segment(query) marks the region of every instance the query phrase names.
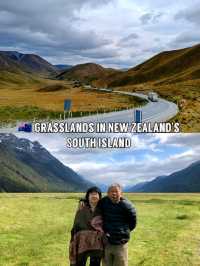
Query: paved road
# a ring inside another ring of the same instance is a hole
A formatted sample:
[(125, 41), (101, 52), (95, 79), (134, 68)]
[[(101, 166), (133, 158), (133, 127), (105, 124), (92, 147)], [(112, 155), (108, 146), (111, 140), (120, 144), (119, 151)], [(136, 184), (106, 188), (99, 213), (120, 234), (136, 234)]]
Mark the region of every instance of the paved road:
[[(176, 115), (179, 111), (177, 105), (161, 98), (156, 102), (149, 101), (147, 95), (137, 93), (133, 93), (121, 91), (115, 91), (111, 93), (115, 93), (122, 94), (126, 95), (135, 96), (148, 100), (148, 102), (146, 105), (140, 108), (133, 108), (128, 110), (119, 111), (115, 112), (111, 112), (103, 114), (93, 115), (82, 118), (72, 118), (68, 119), (70, 122), (75, 120), (78, 121), (82, 121), (80, 120), (95, 122), (93, 121), (102, 122), (134, 122), (134, 110), (138, 109), (142, 111), (142, 122), (165, 122)], [(108, 89), (100, 89), (103, 91), (111, 91)]]
[[(148, 103), (144, 106), (140, 108), (134, 108), (127, 110), (119, 111), (115, 112), (111, 112), (103, 114), (97, 114), (85, 117), (73, 118), (69, 118), (65, 120), (69, 122), (75, 122), (73, 121), (80, 122), (82, 121), (87, 122), (127, 122), (131, 123), (134, 122), (134, 113), (135, 109), (140, 109), (142, 112), (142, 122), (164, 122), (175, 116), (178, 112), (179, 111), (177, 105), (161, 98), (156, 102), (153, 102), (149, 101), (147, 95), (137, 93), (133, 93), (121, 91), (116, 91), (112, 92), (108, 89), (100, 89), (103, 91), (109, 91), (110, 93), (115, 93), (133, 96), (137, 96), (142, 98), (148, 100)], [(16, 127), (13, 128), (8, 126), (7, 128), (0, 128), (0, 132), (5, 133), (14, 132), (18, 131)]]

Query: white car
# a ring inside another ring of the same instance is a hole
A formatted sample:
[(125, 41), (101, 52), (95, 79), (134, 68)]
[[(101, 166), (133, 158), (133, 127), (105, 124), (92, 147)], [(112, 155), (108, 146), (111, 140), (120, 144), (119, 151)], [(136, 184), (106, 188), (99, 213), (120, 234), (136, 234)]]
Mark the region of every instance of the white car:
[(148, 95), (148, 99), (154, 102), (157, 102), (158, 100), (158, 94), (154, 92), (149, 92)]

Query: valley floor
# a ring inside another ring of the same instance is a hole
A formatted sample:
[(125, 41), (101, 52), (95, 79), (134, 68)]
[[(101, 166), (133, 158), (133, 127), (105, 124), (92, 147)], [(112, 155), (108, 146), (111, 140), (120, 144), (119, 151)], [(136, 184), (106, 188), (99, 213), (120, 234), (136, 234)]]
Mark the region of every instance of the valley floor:
[(59, 119), (61, 113), (63, 114), (64, 99), (71, 99), (72, 103), (71, 111), (73, 112), (73, 116), (81, 116), (80, 112), (86, 115), (97, 112), (106, 112), (125, 109), (143, 105), (144, 101), (139, 98), (126, 95), (120, 95), (108, 92), (92, 91), (80, 87), (74, 88), (70, 82), (50, 80), (39, 80), (37, 84), (24, 84), (15, 88), (0, 84), (0, 122), (10, 122), (18, 120), (26, 120), (50, 118), (55, 118)]
[[(64, 81), (36, 78), (34, 76), (34, 79), (30, 81), (30, 79), (23, 82), (20, 80), (15, 85), (12, 81), (0, 83), (0, 122), (4, 122), (6, 123), (18, 120), (25, 120), (53, 118), (59, 118), (61, 113), (63, 113), (63, 104), (65, 99), (71, 99), (73, 116), (89, 115), (98, 111), (99, 113), (125, 109), (140, 106), (146, 104), (139, 99), (126, 95), (120, 95), (108, 92), (101, 92), (82, 88), (84, 87), (73, 87), (73, 84), (69, 81)], [(169, 84), (165, 84), (160, 81), (154, 82), (149, 82), (137, 85), (131, 85), (113, 88), (116, 90), (120, 90), (132, 92), (141, 92), (146, 94), (150, 91), (155, 91), (163, 98), (178, 104), (180, 111), (177, 116), (171, 119), (171, 122), (179, 122), (181, 126), (181, 132), (200, 132), (200, 79)]]
[[(10, 193), (1, 193), (0, 198), (0, 265), (7, 266), (23, 265), (38, 266), (69, 266), (68, 255), (68, 247), (73, 219), (77, 207), (78, 199), (84, 194), (72, 193), (61, 193), (54, 194), (42, 193), (29, 194), (23, 193), (16, 194)], [(135, 194), (131, 193), (124, 195), (133, 202), (137, 210), (138, 222), (136, 230), (132, 233), (131, 240), (129, 244), (129, 266), (143, 265), (148, 266), (163, 266), (174, 265), (195, 266), (200, 265), (200, 194)]]

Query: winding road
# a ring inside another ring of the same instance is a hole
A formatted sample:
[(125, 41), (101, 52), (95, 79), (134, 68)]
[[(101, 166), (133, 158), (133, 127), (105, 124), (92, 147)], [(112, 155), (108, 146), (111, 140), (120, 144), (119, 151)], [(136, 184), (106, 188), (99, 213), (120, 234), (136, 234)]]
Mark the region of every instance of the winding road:
[(138, 109), (142, 111), (142, 122), (152, 122), (150, 123), (159, 122), (166, 122), (177, 114), (179, 110), (177, 105), (161, 98), (159, 98), (157, 102), (153, 102), (148, 100), (148, 96), (143, 94), (137, 93), (133, 93), (121, 91), (114, 91), (112, 92), (108, 89), (97, 89), (95, 90), (107, 91), (107, 92), (120, 94), (132, 96), (136, 96), (144, 99), (148, 101), (146, 105), (139, 108), (135, 108), (130, 109), (121, 111), (112, 112), (101, 114), (97, 114), (85, 117), (74, 118), (70, 118), (66, 120), (70, 122), (76, 120), (77, 122), (80, 121), (84, 120), (86, 122), (96, 122), (94, 121), (101, 122), (134, 122), (134, 113), (136, 109), (138, 110)]
[[(166, 100), (159, 98), (157, 102), (153, 102), (148, 100), (148, 96), (143, 94), (137, 93), (133, 93), (121, 91), (112, 91), (108, 89), (95, 89), (97, 90), (106, 91), (112, 93), (122, 94), (125, 95), (136, 96), (147, 100), (148, 102), (146, 105), (139, 108), (134, 108), (126, 110), (113, 112), (96, 114), (88, 116), (72, 118), (66, 118), (66, 122), (118, 122), (126, 122), (130, 123), (134, 122), (134, 113), (136, 109), (142, 110), (142, 122), (148, 122), (152, 123), (157, 122), (165, 122), (175, 116), (179, 111), (178, 106), (175, 104)], [(0, 133), (4, 133), (15, 132), (17, 131), (17, 127), (9, 127), (4, 128), (0, 128)]]

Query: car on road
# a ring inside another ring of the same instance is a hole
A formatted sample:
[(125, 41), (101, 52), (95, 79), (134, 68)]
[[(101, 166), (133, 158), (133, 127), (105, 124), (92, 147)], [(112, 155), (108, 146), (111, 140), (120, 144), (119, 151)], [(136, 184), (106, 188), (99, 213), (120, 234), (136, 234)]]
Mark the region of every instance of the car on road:
[(153, 102), (157, 102), (158, 100), (158, 94), (155, 92), (149, 92), (148, 95), (148, 99)]

